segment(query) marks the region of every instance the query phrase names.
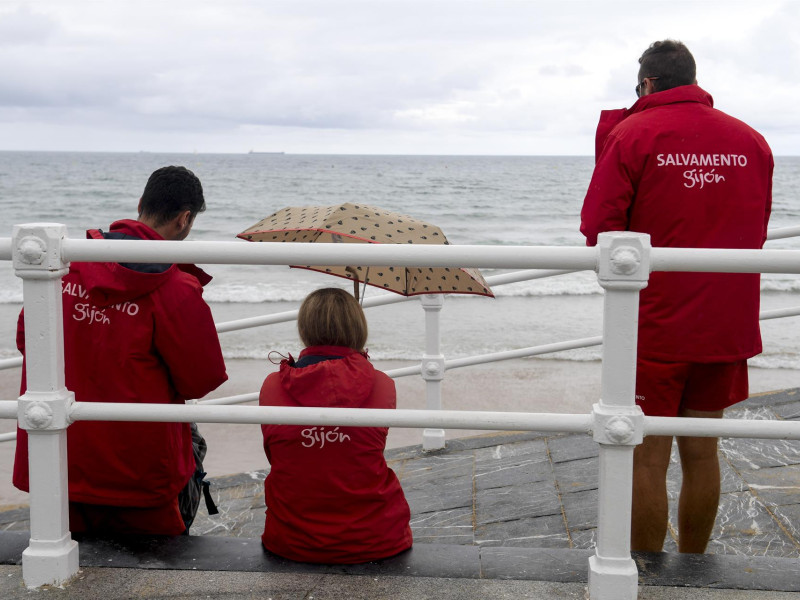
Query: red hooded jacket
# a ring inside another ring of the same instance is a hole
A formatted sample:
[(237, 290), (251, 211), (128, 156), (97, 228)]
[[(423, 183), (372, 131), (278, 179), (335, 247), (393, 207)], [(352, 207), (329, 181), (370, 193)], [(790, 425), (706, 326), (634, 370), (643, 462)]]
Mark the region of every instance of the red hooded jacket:
[[(269, 551), (292, 560), (321, 563), (358, 563), (387, 557), (411, 547), (410, 511), (396, 474), (387, 466), (384, 455), (388, 427), (350, 427), (263, 425), (264, 449), (272, 468), (265, 482), (266, 519), (262, 542)], [(262, 387), (259, 400), (261, 406), (291, 406), (395, 409), (396, 403), (394, 382), (382, 372), (375, 370), (365, 355), (345, 347), (320, 346), (303, 349), (299, 364), (308, 357), (343, 357), (295, 368), (293, 361), (282, 361), (279, 372), (268, 375)]]
[[(771, 207), (773, 156), (764, 138), (747, 125), (714, 108), (711, 96), (694, 84), (643, 96), (629, 110), (603, 111), (598, 129), (596, 165), (581, 213), (581, 232), (586, 236), (588, 245), (595, 245), (599, 232), (628, 230), (650, 234), (653, 247), (760, 249), (764, 244)], [(639, 329), (639, 356), (662, 361), (726, 362), (749, 358), (761, 352), (759, 323), (759, 274), (653, 272), (640, 298)]]
[[(206, 395), (228, 379), (210, 309), (203, 299), (198, 274), (206, 282), (211, 278), (192, 265), (93, 263), (73, 263), (62, 281), (66, 386), (79, 402), (110, 402), (176, 404)], [(68, 431), (69, 501), (117, 506), (149, 507), (162, 505), (175, 499), (195, 469), (189, 423), (97, 422), (84, 421), (71, 424)], [(153, 230), (138, 221), (124, 220), (111, 224), (108, 239), (163, 239)], [(27, 433), (21, 429), (18, 436), (13, 479), (15, 487), (29, 491)], [(20, 314), (17, 337), (18, 348), (24, 354), (24, 320)], [(86, 232), (89, 239), (104, 239), (104, 233), (94, 230)], [(23, 374), (22, 393), (26, 390)]]

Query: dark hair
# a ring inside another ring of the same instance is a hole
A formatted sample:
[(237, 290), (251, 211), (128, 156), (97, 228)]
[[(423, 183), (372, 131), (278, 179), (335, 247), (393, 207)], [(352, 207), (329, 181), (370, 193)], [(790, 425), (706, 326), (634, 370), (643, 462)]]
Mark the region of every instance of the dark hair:
[(638, 75), (638, 80), (648, 77), (653, 77), (652, 83), (655, 91), (664, 91), (675, 87), (694, 84), (696, 80), (696, 65), (692, 54), (682, 42), (669, 39), (652, 43), (639, 59), (640, 67)]
[(303, 302), (298, 312), (297, 325), (301, 340), (306, 347), (323, 345), (342, 346), (358, 351), (362, 351), (367, 339), (367, 321), (362, 309), (353, 296), (339, 288), (323, 288), (310, 293)]
[(189, 210), (193, 219), (196, 214), (205, 210), (205, 202), (201, 183), (194, 173), (182, 166), (167, 166), (154, 171), (149, 178), (141, 198), (141, 215), (152, 219), (157, 227), (170, 221), (183, 211)]

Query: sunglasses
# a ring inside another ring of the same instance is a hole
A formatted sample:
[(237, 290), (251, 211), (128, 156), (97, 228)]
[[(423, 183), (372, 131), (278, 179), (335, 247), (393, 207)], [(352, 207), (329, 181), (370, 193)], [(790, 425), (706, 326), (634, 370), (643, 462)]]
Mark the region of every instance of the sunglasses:
[(635, 87), (635, 91), (637, 98), (641, 97), (641, 92), (643, 88), (642, 87), (648, 79), (652, 80), (656, 80), (661, 78), (658, 76), (651, 76), (647, 77), (644, 77)]

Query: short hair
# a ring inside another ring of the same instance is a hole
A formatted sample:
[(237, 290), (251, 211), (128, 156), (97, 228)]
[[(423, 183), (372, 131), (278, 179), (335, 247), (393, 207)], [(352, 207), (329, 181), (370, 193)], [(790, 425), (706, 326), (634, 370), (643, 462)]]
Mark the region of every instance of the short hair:
[(198, 213), (204, 211), (206, 207), (201, 183), (197, 176), (191, 171), (182, 166), (166, 166), (154, 171), (149, 178), (141, 197), (141, 215), (152, 219), (156, 226), (164, 225), (186, 210), (190, 210), (192, 218)]
[(343, 346), (358, 351), (362, 351), (366, 343), (368, 331), (366, 318), (361, 307), (352, 295), (339, 288), (321, 288), (309, 294), (303, 302), (299, 310), (297, 321), (299, 335), (305, 347), (324, 345)]
[(639, 81), (648, 77), (659, 78), (651, 80), (655, 91), (664, 91), (675, 87), (694, 84), (696, 80), (696, 63), (691, 53), (685, 45), (679, 41), (667, 39), (662, 41), (656, 41), (649, 46), (639, 59), (640, 67), (638, 75)]

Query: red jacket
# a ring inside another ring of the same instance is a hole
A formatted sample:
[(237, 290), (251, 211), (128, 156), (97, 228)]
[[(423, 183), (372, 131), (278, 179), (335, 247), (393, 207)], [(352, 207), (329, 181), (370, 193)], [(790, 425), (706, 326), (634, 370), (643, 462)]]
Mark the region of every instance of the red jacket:
[[(193, 266), (148, 264), (74, 263), (62, 281), (66, 386), (80, 402), (111, 402), (175, 404), (204, 396), (228, 379), (210, 309), (202, 298), (202, 287), (194, 273), (203, 273)], [(187, 423), (87, 422), (74, 422), (67, 430), (70, 501), (96, 504), (145, 507), (162, 505), (176, 498), (195, 469), (190, 431)], [(111, 224), (109, 239), (163, 239), (155, 231), (137, 221), (125, 220)], [(13, 480), (16, 487), (28, 491), (27, 432), (19, 430)], [(17, 339), (19, 350), (24, 353), (24, 321), (20, 314)], [(102, 231), (87, 231), (87, 238), (103, 239)]]
[[(387, 465), (383, 455), (388, 427), (350, 427), (263, 425), (264, 449), (272, 468), (265, 482), (266, 520), (262, 541), (269, 551), (292, 560), (323, 563), (358, 563), (387, 557), (411, 547), (410, 511), (397, 477)], [(344, 347), (319, 346), (307, 348), (300, 355), (300, 364), (309, 357), (343, 356), (303, 367), (293, 367), (293, 361), (282, 361), (279, 372), (268, 375), (261, 389), (259, 403), (263, 406), (301, 406), (394, 409), (396, 404), (394, 383), (389, 377), (374, 368), (364, 355)]]
[[(765, 241), (770, 210), (773, 163), (771, 151), (763, 137), (745, 124), (713, 108), (712, 97), (694, 84), (651, 94), (639, 99), (630, 110), (603, 112), (598, 130), (597, 147), (601, 149), (581, 213), (581, 230), (590, 245), (594, 245), (600, 232), (628, 230), (650, 234), (653, 247), (675, 247), (760, 249)], [(762, 351), (759, 323), (759, 274), (730, 274), (654, 272), (641, 294), (639, 321), (639, 356), (664, 361), (723, 362), (748, 358)]]

